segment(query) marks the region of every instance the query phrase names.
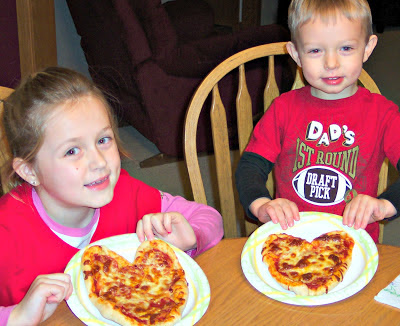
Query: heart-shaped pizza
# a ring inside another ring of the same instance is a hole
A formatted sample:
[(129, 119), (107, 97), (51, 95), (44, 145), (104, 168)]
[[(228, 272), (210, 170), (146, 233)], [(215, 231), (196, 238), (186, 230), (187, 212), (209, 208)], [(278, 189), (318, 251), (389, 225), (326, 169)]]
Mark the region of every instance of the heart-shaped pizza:
[(288, 290), (292, 291), (298, 295), (311, 296), (326, 294), (341, 282), (352, 261), (352, 252), (354, 245), (354, 240), (344, 231), (333, 231), (324, 234), (314, 239), (311, 243), (303, 239), (282, 233), (283, 234), (271, 234), (266, 240), (262, 249), (262, 258), (264, 263), (267, 264), (271, 276), (283, 287)]
[(138, 247), (133, 264), (121, 256), (104, 246), (95, 245), (88, 248), (84, 251), (81, 261), (85, 284), (91, 301), (104, 317), (123, 325), (173, 325), (180, 319), (188, 298), (188, 288), (185, 273), (173, 249), (166, 242), (159, 240), (145, 241)]

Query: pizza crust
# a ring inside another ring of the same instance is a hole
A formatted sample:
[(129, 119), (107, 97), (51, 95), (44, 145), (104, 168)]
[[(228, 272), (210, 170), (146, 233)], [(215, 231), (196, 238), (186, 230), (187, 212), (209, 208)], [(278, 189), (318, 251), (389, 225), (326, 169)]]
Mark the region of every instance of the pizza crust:
[(310, 243), (303, 239), (284, 234), (273, 234), (268, 237), (263, 246), (262, 251), (263, 262), (267, 265), (271, 275), (282, 287), (299, 295), (304, 296), (313, 296), (326, 294), (339, 284), (343, 279), (344, 275), (350, 266), (352, 257), (352, 250), (354, 246), (354, 241), (345, 231), (334, 231), (322, 235), (314, 240)]
[(99, 311), (103, 317), (114, 321), (122, 325), (130, 326), (143, 325), (160, 325), (165, 326), (173, 325), (180, 319), (188, 298), (188, 288), (184, 272), (174, 251), (169, 245), (160, 240), (144, 241), (137, 250), (134, 262), (131, 263), (111, 250), (104, 246), (92, 246), (84, 251), (81, 262), (84, 279), (90, 300)]

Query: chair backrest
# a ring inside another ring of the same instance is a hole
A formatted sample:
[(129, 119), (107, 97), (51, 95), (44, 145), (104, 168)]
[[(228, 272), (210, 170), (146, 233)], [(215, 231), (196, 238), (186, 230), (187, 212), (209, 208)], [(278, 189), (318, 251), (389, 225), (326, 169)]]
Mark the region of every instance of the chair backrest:
[(9, 159), (8, 146), (7, 142), (5, 138), (4, 133), (2, 122), (3, 110), (3, 104), (1, 101), (2, 100), (8, 97), (13, 91), (13, 89), (5, 87), (0, 86), (0, 177), (1, 187), (0, 196), (6, 193), (10, 190), (5, 182), (3, 167), (4, 163)]
[[(226, 112), (218, 90), (218, 82), (227, 74), (238, 67), (239, 73), (238, 89), (236, 101), (237, 124), (239, 143), (239, 155), (233, 155), (234, 159), (238, 160), (246, 147), (253, 129), (253, 120), (251, 99), (247, 87), (245, 73), (245, 63), (263, 57), (268, 57), (268, 77), (264, 92), (264, 112), (268, 109), (271, 103), (280, 93), (275, 79), (274, 66), (274, 55), (287, 55), (286, 42), (261, 45), (242, 51), (228, 58), (211, 71), (199, 86), (191, 100), (186, 116), (184, 135), (184, 144), (185, 158), (194, 198), (197, 202), (207, 204), (207, 200), (199, 164), (196, 142), (197, 126), (198, 119), (207, 97), (212, 93), (211, 108), (211, 127), (212, 131), (220, 208), (224, 223), (225, 237), (230, 238), (248, 235), (257, 228), (257, 225), (244, 220), (244, 212), (239, 203), (235, 185), (233, 179), (233, 165), (235, 168), (237, 162), (232, 163), (228, 139), (228, 133), (226, 119)], [(358, 81), (373, 93), (381, 93), (370, 76), (363, 70)], [(387, 158), (382, 166), (379, 179), (378, 195), (387, 188), (388, 168), (388, 162)], [(292, 89), (296, 89), (304, 86), (304, 82), (300, 68), (297, 67)], [(271, 194), (274, 195), (274, 178), (268, 177), (267, 187)]]

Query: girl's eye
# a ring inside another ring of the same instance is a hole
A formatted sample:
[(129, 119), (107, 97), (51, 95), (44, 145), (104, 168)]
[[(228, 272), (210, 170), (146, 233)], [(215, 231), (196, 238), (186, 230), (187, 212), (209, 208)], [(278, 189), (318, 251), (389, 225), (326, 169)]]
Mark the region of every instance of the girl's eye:
[(318, 49), (313, 49), (309, 51), (309, 53), (314, 54), (318, 53), (321, 51)]
[(65, 156), (69, 156), (76, 155), (81, 151), (76, 147), (69, 149), (65, 154)]
[(104, 137), (100, 139), (99, 139), (98, 143), (101, 144), (105, 144), (111, 141), (111, 137)]

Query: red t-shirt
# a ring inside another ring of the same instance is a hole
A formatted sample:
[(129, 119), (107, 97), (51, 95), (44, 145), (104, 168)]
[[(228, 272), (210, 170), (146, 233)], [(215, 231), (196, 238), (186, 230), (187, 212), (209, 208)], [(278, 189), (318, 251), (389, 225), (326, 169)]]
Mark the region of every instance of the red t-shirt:
[[(336, 100), (322, 100), (311, 95), (311, 88), (307, 86), (281, 95), (276, 99), (255, 128), (246, 150), (260, 155), (275, 164), (276, 196), (286, 198), (296, 203), (300, 211), (320, 211), (342, 215), (345, 205), (344, 196), (348, 190), (355, 189), (358, 194), (365, 194), (376, 197), (380, 169), (385, 157), (388, 157), (392, 164), (396, 165), (400, 157), (400, 115), (395, 104), (380, 95), (371, 93), (361, 86), (352, 97)], [(379, 231), (377, 223), (368, 225), (367, 230), (376, 241)]]
[[(18, 303), (23, 298), (32, 282), (38, 275), (63, 272), (68, 262), (79, 249), (70, 246), (53, 233), (43, 221), (32, 202), (32, 190), (30, 185), (23, 184), (8, 194), (0, 198), (0, 239), (1, 243), (0, 258), (0, 306), (8, 306)], [(144, 214), (161, 212), (161, 198), (159, 190), (151, 187), (129, 176), (126, 171), (121, 170), (121, 174), (114, 190), (113, 200), (107, 205), (101, 208), (99, 222), (91, 241), (92, 242), (111, 236), (135, 232), (137, 222)]]

